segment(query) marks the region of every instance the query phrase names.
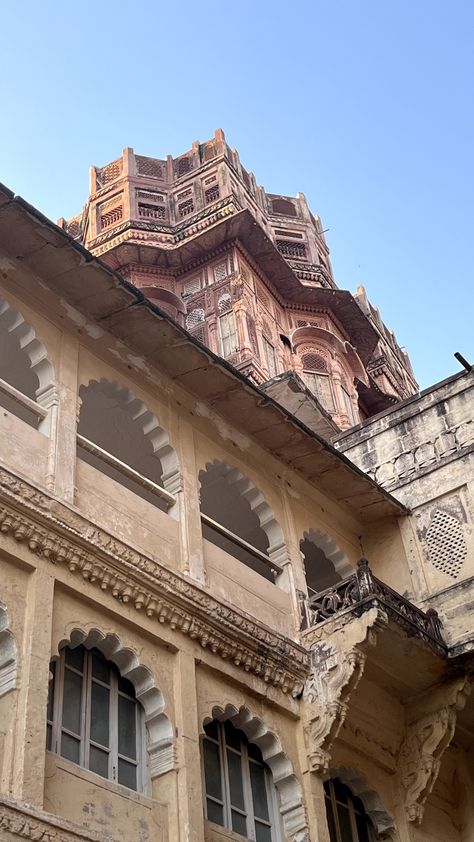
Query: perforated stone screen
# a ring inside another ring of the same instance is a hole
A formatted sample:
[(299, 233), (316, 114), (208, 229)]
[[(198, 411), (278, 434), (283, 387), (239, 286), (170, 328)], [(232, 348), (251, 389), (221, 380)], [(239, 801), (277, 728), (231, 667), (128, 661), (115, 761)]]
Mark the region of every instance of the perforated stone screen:
[(426, 543), (430, 560), (434, 567), (441, 572), (453, 578), (457, 578), (467, 555), (467, 548), (462, 524), (455, 518), (444, 511), (437, 509), (426, 534)]

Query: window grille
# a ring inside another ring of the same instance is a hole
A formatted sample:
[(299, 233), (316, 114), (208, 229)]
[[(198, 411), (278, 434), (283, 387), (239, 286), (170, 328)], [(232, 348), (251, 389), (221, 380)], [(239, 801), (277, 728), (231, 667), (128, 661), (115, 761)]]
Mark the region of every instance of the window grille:
[(178, 213), (181, 218), (183, 218), (190, 214), (194, 212), (194, 206), (193, 199), (188, 199), (178, 205)]
[(100, 169), (96, 170), (97, 180), (98, 187), (101, 187), (119, 178), (122, 173), (122, 157)]
[(198, 292), (201, 288), (201, 278), (202, 277), (198, 276), (185, 282), (183, 288), (183, 294), (185, 297), (193, 295)]
[(225, 293), (219, 297), (218, 302), (218, 307), (219, 313), (223, 313), (231, 309), (232, 304), (231, 297), (230, 293)]
[(205, 190), (205, 199), (207, 205), (218, 200), (219, 198), (219, 185), (217, 184)]
[(158, 219), (161, 220), (165, 219), (166, 215), (165, 206), (158, 206), (139, 203), (138, 208), (139, 217), (142, 218)]
[(47, 749), (103, 777), (117, 782), (133, 790), (143, 790), (143, 710), (136, 699), (133, 685), (121, 676), (115, 665), (110, 662), (96, 649), (86, 650), (83, 645), (74, 648), (66, 647), (62, 650), (59, 659), (51, 661), (47, 711)]
[(186, 321), (186, 326), (188, 330), (191, 330), (201, 323), (205, 321), (205, 312), (203, 308), (194, 308), (188, 315)]
[(179, 178), (191, 171), (193, 167), (192, 157), (188, 155), (188, 157), (179, 158), (175, 165), (175, 172), (178, 178)]
[(219, 282), (225, 279), (228, 275), (227, 263), (222, 263), (214, 267), (214, 278), (215, 282)]
[(250, 743), (242, 732), (234, 728), (230, 722), (221, 723), (214, 721), (204, 727), (205, 735), (202, 741), (202, 755), (203, 775), (205, 786), (205, 815), (208, 820), (257, 842), (280, 842), (281, 838), (276, 793), (271, 773), (263, 760), (260, 749), (255, 745)]
[(283, 256), (293, 258), (306, 259), (306, 248), (304, 243), (285, 240), (276, 240), (276, 244), (278, 249)]
[(121, 204), (114, 208), (106, 211), (101, 215), (100, 220), (100, 224), (101, 230), (112, 226), (118, 223), (122, 219), (123, 213), (123, 208)]
[(139, 174), (154, 178), (161, 179), (163, 178), (164, 172), (165, 162), (144, 156), (136, 156), (137, 170)]
[(310, 353), (304, 355), (302, 359), (303, 367), (306, 371), (317, 372), (321, 372), (328, 373), (327, 364), (323, 356), (319, 354), (315, 353)]
[(352, 795), (350, 789), (337, 779), (327, 781), (324, 785), (326, 810), (330, 842), (375, 842), (376, 836), (372, 821), (366, 813), (363, 805), (360, 799)]
[(266, 337), (263, 337), (263, 343), (266, 365), (268, 373), (270, 379), (276, 376), (278, 372), (277, 369), (277, 364), (275, 348), (269, 341)]
[(237, 333), (234, 313), (231, 311), (219, 317), (219, 321), (221, 344), (221, 350), (223, 358), (228, 358), (238, 350)]

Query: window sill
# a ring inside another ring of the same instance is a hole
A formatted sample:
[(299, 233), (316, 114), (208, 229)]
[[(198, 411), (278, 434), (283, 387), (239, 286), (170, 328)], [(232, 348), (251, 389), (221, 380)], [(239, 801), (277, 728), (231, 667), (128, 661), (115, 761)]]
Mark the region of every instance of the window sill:
[(52, 752), (48, 751), (46, 753), (53, 761), (56, 768), (66, 772), (71, 775), (105, 790), (114, 793), (135, 803), (151, 809), (153, 805), (160, 802), (150, 796), (143, 793), (139, 793), (111, 780), (107, 779), (64, 758)]
[(205, 836), (206, 842), (218, 842), (223, 839), (228, 840), (234, 840), (234, 842), (248, 842), (249, 837), (245, 837), (227, 828), (205, 819)]

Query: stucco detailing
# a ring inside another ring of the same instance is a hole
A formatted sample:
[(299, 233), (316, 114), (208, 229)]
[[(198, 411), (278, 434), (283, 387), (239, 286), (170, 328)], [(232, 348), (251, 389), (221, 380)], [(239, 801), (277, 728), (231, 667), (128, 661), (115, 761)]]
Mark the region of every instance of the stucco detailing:
[(144, 436), (150, 441), (154, 455), (160, 460), (163, 472), (162, 477), (163, 487), (172, 494), (180, 491), (182, 486), (177, 455), (169, 440), (168, 434), (160, 425), (155, 415), (151, 412), (143, 401), (135, 396), (131, 390), (115, 381), (109, 381), (103, 377), (100, 381), (91, 380), (87, 386), (80, 386), (80, 396), (83, 400), (86, 391), (93, 391), (97, 389), (109, 397), (114, 398), (119, 406), (127, 412), (142, 431)]
[(164, 712), (165, 703), (161, 690), (156, 686), (154, 677), (150, 670), (141, 664), (133, 651), (124, 647), (119, 638), (113, 634), (104, 635), (99, 629), (92, 628), (88, 631), (72, 627), (67, 637), (60, 642), (59, 649), (66, 645), (73, 647), (83, 644), (87, 649), (97, 648), (109, 660), (116, 665), (122, 676), (133, 684), (137, 698), (144, 710), (147, 733), (147, 748), (149, 757), (150, 775), (152, 779), (174, 768), (175, 761), (174, 733), (172, 724)]
[(347, 714), (349, 698), (362, 676), (365, 663), (365, 656), (357, 647), (346, 653), (339, 652), (326, 642), (314, 645), (311, 651), (312, 656), (313, 670), (304, 688), (303, 697), (305, 704), (303, 713), (304, 723), (304, 734), (310, 770), (314, 772), (326, 771), (329, 765), (332, 745), (338, 735)]
[(338, 778), (349, 787), (354, 796), (358, 797), (362, 802), (366, 812), (372, 820), (376, 829), (379, 839), (392, 840), (398, 839), (398, 833), (396, 836), (395, 823), (393, 818), (386, 810), (378, 794), (361, 774), (352, 768), (342, 767), (329, 769), (331, 777)]
[(282, 530), (270, 506), (261, 492), (247, 476), (234, 466), (216, 460), (206, 464), (206, 470), (215, 466), (219, 466), (229, 486), (235, 485), (238, 492), (249, 504), (252, 511), (257, 515), (261, 527), (269, 539), (268, 556), (275, 562), (283, 564), (288, 558)]
[(224, 709), (217, 706), (212, 709), (211, 716), (204, 720), (204, 725), (215, 719), (222, 721), (229, 720), (235, 727), (243, 732), (251, 743), (255, 743), (260, 748), (264, 760), (272, 772), (273, 780), (279, 794), (281, 811), (286, 841), (291, 842), (309, 842), (309, 833), (303, 799), (302, 788), (294, 772), (292, 764), (282, 748), (279, 738), (269, 730), (265, 722), (261, 719), (255, 716), (244, 706), (238, 709), (229, 703)]
[(153, 559), (130, 548), (73, 511), (0, 468), (0, 532), (27, 546), (29, 550), (57, 565), (62, 563), (74, 574), (109, 593), (116, 599), (146, 613), (150, 617), (188, 635), (213, 653), (293, 696), (299, 696), (309, 669), (308, 655), (302, 647), (241, 612), (217, 600), (207, 592)]
[(8, 629), (8, 618), (6, 608), (0, 602), (0, 697), (16, 687), (17, 669), (17, 652), (15, 640), (13, 634)]
[(79, 827), (71, 822), (41, 810), (34, 808), (1, 795), (0, 800), (0, 838), (5, 842), (16, 839), (26, 839), (35, 842), (116, 842), (116, 838), (103, 831), (99, 833)]
[(426, 544), (430, 561), (436, 569), (456, 579), (460, 572), (467, 555), (467, 545), (465, 540), (463, 526), (458, 519), (440, 509), (436, 509), (426, 533)]
[(399, 771), (400, 779), (405, 795), (405, 809), (409, 820), (419, 825), (423, 817), (425, 803), (433, 788), (439, 772), (442, 757), (454, 734), (457, 712), (464, 708), (471, 686), (470, 682), (464, 677), (453, 682), (449, 685), (443, 685), (432, 692), (407, 716), (407, 726), (399, 757)]
[(45, 346), (37, 339), (35, 331), (25, 320), (22, 314), (17, 310), (4, 298), (0, 295), (0, 321), (6, 328), (8, 333), (14, 335), (22, 351), (26, 354), (30, 361), (30, 367), (37, 377), (39, 384), (36, 393), (36, 401), (47, 409), (51, 404), (51, 393), (54, 389), (54, 375), (53, 368), (49, 360)]

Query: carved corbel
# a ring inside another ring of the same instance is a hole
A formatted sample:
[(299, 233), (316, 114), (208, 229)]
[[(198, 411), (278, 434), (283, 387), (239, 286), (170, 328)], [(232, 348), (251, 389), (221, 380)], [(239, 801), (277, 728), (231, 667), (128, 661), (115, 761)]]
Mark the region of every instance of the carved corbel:
[(435, 784), (439, 771), (443, 754), (450, 743), (455, 729), (457, 712), (463, 709), (471, 687), (470, 681), (465, 677), (447, 685), (443, 685), (425, 697), (412, 711), (406, 730), (399, 756), (399, 775), (404, 794), (404, 805), (409, 821), (419, 824), (422, 820), (426, 801)]
[(313, 670), (303, 690), (304, 714), (304, 734), (310, 770), (314, 772), (327, 771), (330, 760), (330, 754), (332, 746), (346, 717), (350, 695), (359, 682), (363, 672), (366, 658), (365, 654), (355, 647), (349, 652), (336, 652), (329, 644), (321, 643), (312, 649)]

